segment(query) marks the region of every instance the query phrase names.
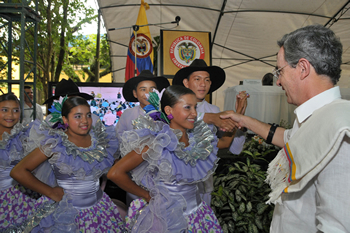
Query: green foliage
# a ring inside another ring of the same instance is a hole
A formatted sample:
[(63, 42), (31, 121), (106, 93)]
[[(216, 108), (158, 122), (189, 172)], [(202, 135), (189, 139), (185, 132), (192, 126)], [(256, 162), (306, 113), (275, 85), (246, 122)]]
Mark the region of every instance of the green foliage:
[(256, 135), (252, 137), (251, 138), (251, 139), (246, 142), (243, 147), (243, 150), (239, 156), (249, 156), (253, 158), (254, 159), (259, 159), (264, 160), (266, 161), (265, 157), (272, 153), (274, 154), (280, 148), (273, 146), (275, 145), (267, 144), (263, 139)]
[[(68, 59), (70, 64), (75, 65), (84, 65), (83, 71), (84, 71), (83, 77), (85, 81), (85, 75), (87, 75), (86, 81), (95, 80), (96, 61), (95, 59), (96, 55), (96, 51), (97, 35), (93, 34), (88, 36), (80, 35), (73, 38), (70, 44), (70, 47)], [(99, 60), (100, 64), (100, 68), (104, 68), (104, 71), (100, 72), (100, 77), (110, 73), (111, 62), (110, 57), (109, 44), (107, 40), (106, 35), (101, 37), (100, 44), (100, 58)]]
[[(39, 0), (37, 5), (38, 13), (43, 19), (38, 23), (37, 40), (37, 74), (38, 82), (42, 83), (43, 90), (46, 90), (47, 81), (58, 81), (61, 70), (69, 70), (63, 66), (70, 64), (68, 57), (68, 45), (74, 38), (73, 34), (78, 32), (83, 24), (96, 22), (96, 15), (93, 9), (86, 6), (86, 0), (53, 0), (47, 1)], [(25, 29), (26, 27), (26, 39), (25, 58), (26, 61), (33, 61), (34, 35), (35, 28), (31, 22), (26, 22)], [(19, 57), (20, 49), (21, 27), (20, 22), (14, 21), (12, 29), (12, 43), (13, 49), (12, 53), (14, 58)], [(1, 30), (0, 35), (3, 46), (0, 46), (0, 55), (7, 57), (6, 51), (8, 43), (7, 30)], [(27, 63), (24, 68), (26, 74), (32, 70), (31, 63)], [(29, 6), (33, 9), (35, 9), (34, 1), (28, 1)], [(0, 21), (3, 25), (7, 23), (6, 18), (1, 18)], [(46, 94), (45, 99), (48, 98)]]
[(280, 122), (279, 126), (284, 128), (287, 129), (291, 129), (292, 127), (288, 122), (282, 119)]
[(271, 190), (265, 181), (266, 177), (266, 168), (269, 160), (277, 154), (279, 148), (265, 143), (263, 139), (259, 138), (258, 136), (254, 136), (246, 141), (243, 152), (238, 156), (231, 155), (230, 164), (226, 165), (225, 172), (214, 176), (214, 191), (212, 194), (212, 207), (222, 227), (224, 232), (269, 232), (270, 223), (272, 218), (273, 209), (273, 205), (268, 205), (264, 203), (268, 200), (268, 195)]

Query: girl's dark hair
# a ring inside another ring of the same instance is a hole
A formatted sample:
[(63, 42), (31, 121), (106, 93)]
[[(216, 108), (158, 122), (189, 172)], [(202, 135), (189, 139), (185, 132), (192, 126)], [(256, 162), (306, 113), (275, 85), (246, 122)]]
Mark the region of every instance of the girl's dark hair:
[(67, 119), (69, 112), (70, 114), (71, 109), (72, 109), (77, 106), (82, 105), (86, 106), (90, 108), (90, 106), (87, 101), (83, 98), (79, 96), (74, 96), (69, 98), (63, 103), (62, 110), (62, 116), (65, 116)]
[(4, 94), (0, 96), (0, 102), (7, 101), (14, 101), (18, 103), (16, 104), (20, 104), (20, 103), (18, 99), (15, 95), (11, 93), (6, 93), (8, 94)]
[(161, 111), (165, 114), (164, 108), (167, 106), (173, 107), (183, 95), (190, 94), (195, 95), (195, 94), (192, 90), (187, 88), (183, 86), (178, 85), (175, 85), (167, 87), (163, 94), (160, 103), (161, 101)]

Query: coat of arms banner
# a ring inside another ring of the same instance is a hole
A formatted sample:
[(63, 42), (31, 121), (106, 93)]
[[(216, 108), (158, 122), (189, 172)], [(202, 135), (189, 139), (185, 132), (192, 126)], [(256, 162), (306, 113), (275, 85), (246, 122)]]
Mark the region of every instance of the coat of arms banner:
[(204, 59), (208, 65), (211, 65), (211, 60), (210, 41), (211, 33), (209, 32), (187, 31), (161, 30), (160, 37), (161, 48), (158, 54), (159, 60), (159, 66), (158, 74), (166, 77), (171, 79), (179, 69), (186, 67), (190, 65), (194, 59)]

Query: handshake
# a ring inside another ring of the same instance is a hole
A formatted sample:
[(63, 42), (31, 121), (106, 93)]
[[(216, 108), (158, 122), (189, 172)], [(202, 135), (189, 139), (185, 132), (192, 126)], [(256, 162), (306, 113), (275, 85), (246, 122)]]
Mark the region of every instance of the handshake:
[(217, 112), (215, 116), (216, 118), (213, 123), (214, 124), (219, 128), (219, 130), (226, 132), (234, 132), (237, 128), (239, 129), (243, 129), (241, 128), (245, 127), (240, 124), (242, 116), (246, 113), (245, 112), (247, 105), (247, 99), (251, 96), (245, 91), (241, 91), (236, 97), (236, 105), (235, 103), (236, 112), (232, 110), (230, 110), (218, 113)]

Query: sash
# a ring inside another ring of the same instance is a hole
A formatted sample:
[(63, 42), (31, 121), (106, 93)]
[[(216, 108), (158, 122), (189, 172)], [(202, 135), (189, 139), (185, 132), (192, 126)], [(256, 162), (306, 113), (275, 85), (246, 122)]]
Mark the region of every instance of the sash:
[(311, 179), (315, 177), (331, 160), (336, 154), (345, 136), (350, 137), (350, 101), (343, 100), (339, 99), (332, 102), (315, 111), (302, 125), (285, 146), (279, 152), (273, 161), (270, 162), (267, 173), (268, 175), (266, 181), (270, 186), (272, 190), (269, 195), (270, 199), (266, 203), (281, 203), (281, 197), (282, 193), (290, 193), (297, 192), (303, 189)]

